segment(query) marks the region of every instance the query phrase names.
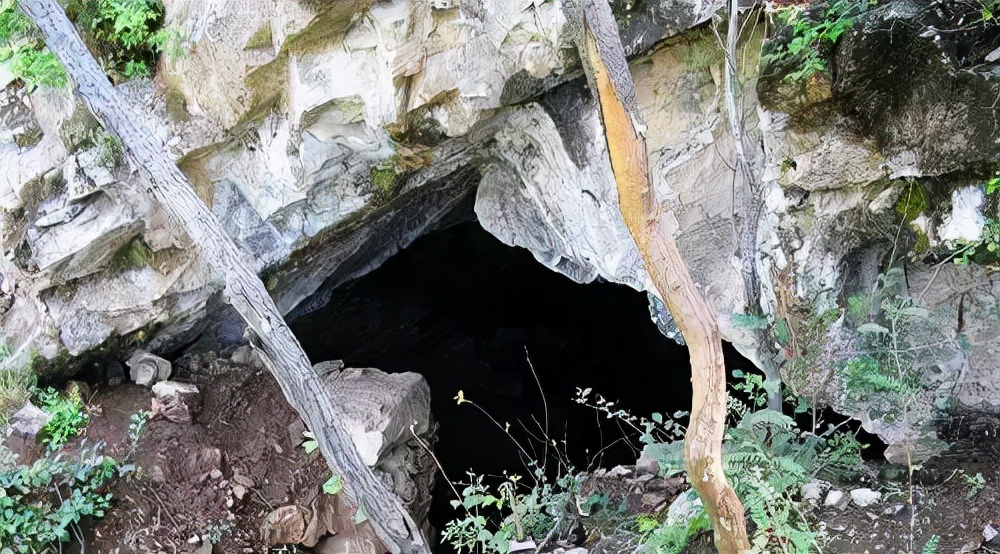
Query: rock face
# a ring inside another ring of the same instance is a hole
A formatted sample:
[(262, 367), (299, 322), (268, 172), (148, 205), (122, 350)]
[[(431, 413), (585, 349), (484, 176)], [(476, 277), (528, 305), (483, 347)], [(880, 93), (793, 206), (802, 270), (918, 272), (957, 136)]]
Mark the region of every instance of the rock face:
[[(421, 375), (414, 373), (388, 374), (376, 369), (345, 368), (342, 361), (317, 363), (316, 368), (344, 415), (345, 427), (366, 463), (390, 485), (419, 525), (427, 525), (436, 466), (424, 446), (430, 447), (432, 428), (429, 386)], [(387, 551), (366, 522), (358, 523), (356, 516), (358, 507), (342, 494), (319, 492), (308, 506), (290, 505), (277, 508), (267, 516), (261, 526), (261, 536), (269, 545), (300, 544), (309, 547), (317, 546), (322, 552), (370, 552), (379, 554)], [(293, 434), (297, 441), (301, 436), (301, 430), (297, 428)]]
[[(973, 4), (892, 0), (862, 14), (831, 52), (831, 73), (788, 82), (789, 65), (755, 58), (764, 36), (744, 35), (739, 120), (746, 130), (755, 183), (733, 178), (734, 143), (723, 82), (725, 60), (710, 29), (695, 27), (711, 18), (723, 2), (660, 0), (615, 4), (623, 40), (629, 54), (647, 54), (631, 66), (646, 127), (656, 199), (676, 213), (679, 248), (730, 341), (767, 371), (781, 376), (794, 391), (853, 415), (890, 444), (890, 460), (933, 453), (935, 416), (951, 406), (999, 413), (991, 371), (1000, 332), (994, 280), (974, 263), (997, 264), (987, 254), (998, 202), (985, 186), (1000, 157), (996, 135), (999, 37), (977, 21)], [(246, 249), (284, 314), (294, 317), (322, 305), (333, 287), (370, 270), (425, 232), (452, 220), (455, 207), (472, 201), (479, 223), (505, 243), (530, 250), (539, 262), (581, 283), (600, 278), (648, 291), (650, 281), (619, 214), (599, 114), (583, 79), (575, 50), (580, 22), (576, 1), (385, 1), (220, 3), (167, 1), (167, 21), (182, 29), (191, 47), (183, 57), (162, 61), (155, 83), (131, 83), (122, 88), (172, 153), (227, 231)], [(202, 337), (209, 345), (242, 341), (242, 325), (219, 299), (219, 280), (143, 193), (139, 178), (124, 167), (116, 147), (66, 92), (0, 86), (0, 200), (5, 216), (0, 224), (0, 322), (16, 346), (30, 340), (44, 357), (76, 356), (123, 337), (155, 351)], [(885, 302), (906, 310), (905, 341), (927, 354), (892, 369), (909, 392), (907, 406), (893, 417), (880, 394), (850, 395), (849, 363), (861, 364), (868, 322), (887, 328)], [(369, 457), (397, 441), (406, 429), (398, 422), (376, 433)], [(735, 325), (731, 313), (759, 313), (764, 329)], [(765, 43), (768, 53), (790, 37), (779, 35)], [(963, 255), (973, 267), (939, 263)]]

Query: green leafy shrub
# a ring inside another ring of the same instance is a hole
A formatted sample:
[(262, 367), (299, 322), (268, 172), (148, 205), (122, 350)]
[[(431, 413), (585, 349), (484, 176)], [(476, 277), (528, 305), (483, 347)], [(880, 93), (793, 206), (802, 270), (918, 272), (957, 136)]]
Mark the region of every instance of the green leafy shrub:
[(805, 80), (828, 69), (827, 55), (841, 35), (853, 27), (857, 16), (876, 3), (874, 0), (832, 0), (823, 8), (819, 18), (814, 17), (811, 12), (800, 5), (794, 4), (780, 8), (776, 12), (778, 22), (791, 30), (791, 39), (786, 43), (779, 44), (765, 59), (770, 62), (793, 64), (797, 69), (788, 73), (784, 79), (791, 81)]
[(711, 522), (706, 511), (702, 509), (697, 516), (685, 523), (672, 523), (665, 521), (661, 522), (656, 518), (646, 514), (639, 516), (636, 521), (637, 530), (641, 533), (641, 546), (639, 552), (643, 554), (682, 554), (691, 540), (699, 534), (710, 529)]
[(580, 481), (571, 468), (566, 468), (554, 482), (548, 481), (541, 468), (535, 468), (533, 485), (524, 484), (521, 477), (515, 475), (509, 476), (495, 488), (484, 482), (484, 477), (470, 472), (468, 481), (460, 494), (461, 499), (450, 502), (454, 508), (464, 511), (464, 515), (447, 522), (442, 537), (458, 552), (484, 552), (506, 554), (513, 539), (524, 540), (530, 536), (538, 540), (552, 532), (559, 532), (558, 526), (576, 521), (576, 499), (579, 492)]
[(80, 433), (90, 421), (82, 398), (75, 394), (67, 395), (61, 394), (54, 389), (50, 387), (37, 392), (37, 400), (43, 410), (53, 416), (49, 422), (42, 431), (43, 440), (51, 449), (55, 450)]
[(57, 544), (71, 541), (71, 532), (80, 537), (79, 522), (86, 516), (101, 518), (111, 504), (112, 496), (102, 490), (107, 482), (124, 471), (114, 459), (97, 454), (97, 448), (83, 451), (76, 459), (65, 459), (62, 454), (50, 453), (30, 466), (21, 466), (0, 472), (0, 545), (5, 546), (0, 552), (24, 553), (61, 551)]
[(71, 0), (66, 12), (81, 30), (88, 43), (109, 70), (119, 73), (125, 78), (142, 77), (150, 75), (158, 55), (162, 53), (175, 56), (179, 54), (181, 38), (178, 29), (162, 27), (164, 12), (163, 3), (158, 0)]
[(68, 80), (65, 71), (52, 52), (45, 47), (40, 34), (28, 17), (16, 7), (16, 0), (0, 0), (0, 65), (5, 65), (14, 77), (21, 80), (31, 89), (41, 86), (56, 88), (64, 87)]

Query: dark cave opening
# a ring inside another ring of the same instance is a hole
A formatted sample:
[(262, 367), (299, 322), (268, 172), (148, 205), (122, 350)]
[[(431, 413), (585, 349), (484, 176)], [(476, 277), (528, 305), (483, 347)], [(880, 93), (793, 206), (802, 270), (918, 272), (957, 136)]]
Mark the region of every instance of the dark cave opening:
[[(439, 426), (435, 452), (451, 480), (464, 480), (467, 470), (486, 475), (526, 472), (517, 450), (503, 431), (470, 404), (458, 405), (454, 397), (460, 390), (503, 425), (508, 423), (522, 445), (542, 451), (539, 437), (548, 407), (549, 436), (557, 441), (576, 469), (634, 463), (638, 453), (624, 441), (617, 422), (575, 402), (577, 389), (589, 388), (636, 416), (690, 410), (690, 370), (687, 349), (662, 336), (650, 319), (646, 295), (622, 285), (603, 283), (580, 285), (540, 265), (526, 250), (505, 246), (474, 222), (467, 222), (425, 236), (369, 274), (333, 291), (328, 305), (291, 323), (311, 360), (343, 359), (348, 367), (376, 367), (389, 372), (414, 371), (423, 374), (431, 387), (433, 415)], [(439, 479), (431, 519), (437, 529), (453, 515), (448, 490)], [(753, 366), (726, 344), (727, 368), (749, 369)], [(528, 361), (529, 356), (545, 396), (544, 402)]]

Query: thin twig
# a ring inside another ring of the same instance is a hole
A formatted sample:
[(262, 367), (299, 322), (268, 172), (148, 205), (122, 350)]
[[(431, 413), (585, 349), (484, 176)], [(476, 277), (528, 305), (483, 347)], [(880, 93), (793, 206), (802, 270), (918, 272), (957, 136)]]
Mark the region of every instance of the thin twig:
[(145, 487), (149, 490), (164, 512), (174, 525), (178, 531), (181, 527), (170, 511), (168, 511), (165, 504), (152, 486)]
[[(527, 347), (525, 346), (526, 359), (535, 381), (538, 388), (543, 405), (545, 424), (544, 434), (547, 439), (549, 436), (549, 413), (546, 396), (538, 375), (530, 359), (530, 356)], [(548, 458), (548, 441), (546, 441), (543, 453), (542, 471), (544, 472), (545, 470)]]

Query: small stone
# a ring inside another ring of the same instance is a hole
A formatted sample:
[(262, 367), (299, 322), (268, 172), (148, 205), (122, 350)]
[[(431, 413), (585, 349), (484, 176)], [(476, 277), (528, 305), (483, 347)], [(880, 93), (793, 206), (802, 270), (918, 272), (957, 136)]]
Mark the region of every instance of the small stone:
[(648, 474), (653, 475), (657, 475), (659, 472), (659, 467), (657, 462), (651, 458), (641, 457), (637, 461), (635, 467), (635, 474), (639, 476)]
[(25, 438), (34, 438), (48, 423), (52, 416), (29, 402), (11, 416), (9, 422), (15, 433)]
[(272, 546), (283, 544), (298, 544), (302, 539), (306, 524), (306, 518), (301, 507), (294, 505), (285, 505), (274, 510), (265, 517), (260, 529), (261, 538), (267, 545)]
[(229, 508), (233, 507), (234, 503), (234, 499), (230, 497), (229, 499), (228, 497), (225, 503), (226, 507)]
[(869, 488), (861, 488), (850, 491), (851, 500), (859, 507), (866, 507), (877, 502), (881, 499), (881, 493), (874, 491)]
[(982, 534), (985, 543), (993, 544), (996, 538), (999, 543), (1000, 531), (991, 522), (984, 527)]
[(511, 540), (509, 544), (509, 552), (512, 554), (519, 552), (534, 552), (537, 548), (536, 543), (529, 538), (524, 541), (518, 541), (515, 539)]
[(247, 488), (252, 488), (255, 484), (252, 478), (242, 473), (235, 471), (232, 478), (233, 482)]
[(588, 554), (588, 550), (585, 548), (581, 547), (577, 547), (569, 550), (567, 550), (565, 554)]
[(209, 475), (210, 478), (214, 480), (220, 479), (223, 475), (222, 471), (217, 468), (213, 468), (215, 469), (210, 470)]
[(844, 497), (844, 492), (837, 490), (830, 490), (824, 502), (824, 506), (837, 506), (841, 501)]
[(155, 396), (152, 402), (152, 410), (154, 414), (162, 416), (170, 421), (187, 424), (193, 422), (196, 416), (201, 411), (201, 393), (194, 384), (172, 381), (160, 381), (151, 386)]
[(802, 487), (802, 496), (805, 501), (818, 502), (822, 495), (821, 484), (817, 481), (813, 481), (806, 482)]
[(198, 535), (194, 535), (187, 539), (187, 543), (192, 544), (197, 544), (201, 542), (201, 538)]
[(237, 484), (233, 484), (231, 489), (233, 494), (237, 500), (242, 500), (247, 492), (247, 490), (244, 486)]

